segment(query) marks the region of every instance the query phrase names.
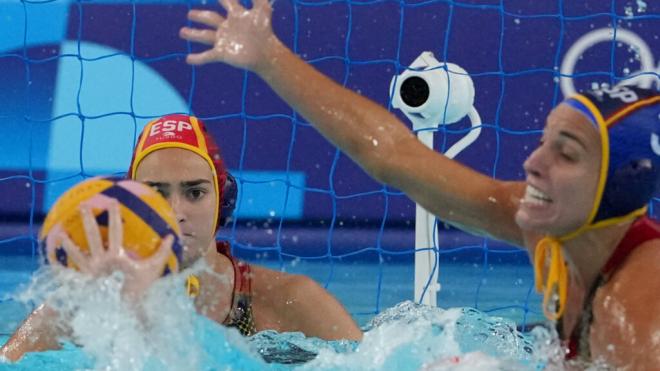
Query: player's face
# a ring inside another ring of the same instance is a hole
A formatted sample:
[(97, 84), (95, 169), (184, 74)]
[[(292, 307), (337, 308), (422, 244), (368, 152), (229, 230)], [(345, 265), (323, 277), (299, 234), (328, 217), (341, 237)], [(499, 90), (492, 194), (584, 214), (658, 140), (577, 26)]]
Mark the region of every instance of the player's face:
[(184, 243), (183, 266), (187, 267), (205, 253), (209, 247), (213, 245), (215, 233), (214, 218), (217, 196), (214, 189), (213, 174), (207, 162), (201, 157), (193, 152), (177, 148), (168, 148), (153, 152), (145, 157), (140, 163), (136, 173), (136, 180), (143, 182), (151, 186), (159, 192), (168, 200), (174, 211), (181, 229)]
[(566, 104), (561, 104), (549, 114), (540, 146), (531, 154), (524, 164), (527, 188), (516, 215), (516, 221), (521, 228), (555, 236), (562, 236), (575, 230), (585, 223), (593, 207), (599, 178), (599, 171), (601, 160), (601, 148), (599, 134), (586, 117)]

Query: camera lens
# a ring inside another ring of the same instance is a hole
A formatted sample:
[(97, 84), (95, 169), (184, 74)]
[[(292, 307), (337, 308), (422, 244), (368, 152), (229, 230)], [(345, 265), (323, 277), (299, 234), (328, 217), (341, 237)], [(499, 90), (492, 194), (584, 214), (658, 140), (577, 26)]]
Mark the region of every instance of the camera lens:
[(401, 84), (400, 93), (402, 99), (404, 103), (411, 107), (418, 107), (424, 104), (428, 100), (430, 91), (429, 86), (425, 80), (417, 76), (412, 77), (408, 78)]

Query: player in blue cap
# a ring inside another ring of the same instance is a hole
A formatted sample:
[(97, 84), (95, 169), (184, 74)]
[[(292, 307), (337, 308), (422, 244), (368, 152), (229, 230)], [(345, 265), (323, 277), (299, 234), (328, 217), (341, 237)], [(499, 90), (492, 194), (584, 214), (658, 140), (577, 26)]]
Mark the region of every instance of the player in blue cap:
[(376, 179), (406, 192), (412, 199), (442, 219), (472, 232), (490, 236), (527, 248), (535, 267), (537, 288), (544, 293), (544, 312), (556, 325), (568, 348), (568, 357), (586, 361), (601, 359), (614, 366), (635, 369), (654, 369), (660, 362), (660, 316), (660, 275), (655, 271), (660, 257), (660, 227), (648, 216), (646, 207), (658, 188), (660, 144), (660, 95), (655, 91), (623, 86), (593, 91), (571, 97), (559, 105), (549, 114), (541, 143), (524, 163), (526, 181), (512, 182), (492, 179), (445, 157), (421, 144), (407, 127), (384, 108), (335, 83), (299, 58), (278, 40), (271, 28), (271, 6), (267, 0), (254, 0), (252, 9), (245, 9), (235, 0), (219, 0), (227, 12), (226, 17), (212, 11), (191, 10), (189, 18), (210, 28), (181, 28), (181, 36), (185, 39), (211, 46), (207, 51), (188, 55), (187, 63), (198, 65), (219, 61), (256, 72), (287, 102)]

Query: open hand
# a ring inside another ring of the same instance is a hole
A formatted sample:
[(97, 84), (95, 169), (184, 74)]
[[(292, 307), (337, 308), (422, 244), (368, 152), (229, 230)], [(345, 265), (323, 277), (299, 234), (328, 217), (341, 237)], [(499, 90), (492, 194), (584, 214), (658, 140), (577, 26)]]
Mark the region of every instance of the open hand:
[(260, 65), (268, 60), (269, 50), (279, 42), (273, 33), (271, 23), (272, 9), (268, 0), (253, 0), (253, 8), (249, 10), (240, 5), (238, 0), (218, 0), (227, 12), (226, 18), (214, 11), (202, 10), (192, 10), (187, 14), (190, 20), (211, 27), (206, 29), (183, 27), (180, 31), (180, 35), (183, 39), (211, 46), (211, 48), (203, 52), (189, 54), (186, 60), (189, 64), (200, 65), (212, 62), (224, 62), (236, 67), (254, 70), (258, 69)]
[[(65, 232), (61, 232), (62, 247), (81, 272), (96, 277), (107, 275), (115, 271), (121, 271), (124, 275), (123, 293), (132, 300), (139, 298), (162, 274), (166, 263), (172, 252), (173, 236), (169, 235), (162, 241), (159, 249), (151, 256), (145, 259), (136, 259), (130, 256), (122, 245), (123, 237), (123, 229), (118, 202), (113, 201), (108, 209), (109, 223), (108, 243), (105, 249), (98, 225), (90, 207), (84, 203), (79, 206), (87, 241), (89, 248), (89, 254), (85, 254), (74, 243)], [(56, 244), (47, 244), (48, 256), (55, 256), (52, 250), (56, 248)]]

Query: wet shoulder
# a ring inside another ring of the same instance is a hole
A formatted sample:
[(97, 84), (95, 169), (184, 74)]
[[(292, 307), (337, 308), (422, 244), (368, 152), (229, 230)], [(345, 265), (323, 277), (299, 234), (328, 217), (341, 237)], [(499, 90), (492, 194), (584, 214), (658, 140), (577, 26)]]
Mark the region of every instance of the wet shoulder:
[[(657, 269), (660, 259), (660, 238), (655, 238), (642, 243), (633, 250), (627, 257), (611, 278), (605, 288), (609, 287), (614, 292), (620, 292), (625, 289), (635, 292), (644, 292), (653, 287), (649, 286), (652, 282), (660, 283), (660, 276)], [(655, 286), (655, 292), (647, 292), (660, 300), (657, 289), (660, 289), (660, 286)]]
[(195, 299), (195, 306), (200, 313), (219, 323), (224, 323), (229, 313), (232, 301), (234, 282), (234, 271), (232, 263), (226, 256), (214, 252), (206, 255), (205, 259), (208, 269), (198, 275), (200, 282), (200, 293)]
[[(657, 315), (660, 310), (660, 275), (656, 269), (660, 260), (660, 239), (653, 239), (640, 244), (628, 257), (607, 283), (597, 291), (593, 304), (594, 322), (592, 328), (592, 349), (595, 353), (602, 352), (610, 352), (614, 349), (621, 354), (644, 352), (654, 352), (653, 348), (658, 346), (653, 334), (660, 331), (660, 319)], [(636, 344), (633, 349), (631, 344)]]

